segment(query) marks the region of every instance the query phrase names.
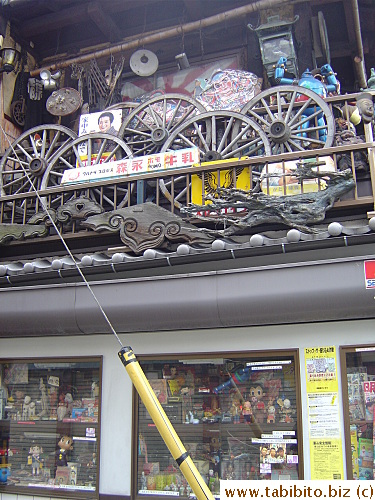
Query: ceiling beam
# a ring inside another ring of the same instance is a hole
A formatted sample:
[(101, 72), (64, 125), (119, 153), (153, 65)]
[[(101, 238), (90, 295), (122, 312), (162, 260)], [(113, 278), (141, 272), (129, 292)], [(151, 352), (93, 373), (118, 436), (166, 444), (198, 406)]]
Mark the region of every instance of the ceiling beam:
[(24, 38), (31, 38), (36, 35), (40, 35), (41, 32), (54, 31), (66, 26), (70, 26), (76, 22), (77, 24), (82, 22), (87, 15), (87, 3), (68, 8), (62, 10), (57, 13), (52, 13), (37, 17), (23, 23), (22, 28), (22, 33)]
[[(47, 27), (49, 31), (51, 31), (75, 24), (80, 24), (88, 14), (90, 8), (94, 12), (97, 7), (98, 2), (94, 1), (95, 2), (84, 3), (62, 9), (57, 13), (51, 13), (34, 18), (29, 21), (24, 21), (22, 27), (22, 31), (24, 38), (30, 38), (43, 32), (45, 32)], [(133, 8), (139, 8), (145, 5), (156, 2), (158, 0), (138, 0), (137, 2), (121, 0), (121, 2), (119, 2), (115, 1), (109, 3), (108, 8), (106, 4), (106, 11), (113, 13), (129, 10)], [(118, 33), (118, 29), (116, 25), (116, 30)], [(107, 32), (105, 36), (109, 36)], [(92, 20), (96, 23), (95, 19)], [(101, 27), (98, 28), (102, 31)]]
[(101, 6), (98, 2), (94, 2), (89, 4), (87, 9), (88, 15), (109, 42), (113, 43), (114, 42), (120, 41), (122, 37), (121, 32), (118, 27), (109, 15), (105, 14)]
[[(48, 69), (52, 71), (70, 66), (72, 64), (83, 63), (89, 61), (94, 57), (98, 59), (103, 57), (139, 47), (143, 44), (152, 44), (167, 39), (184, 36), (187, 33), (203, 29), (216, 24), (225, 23), (229, 20), (234, 18), (243, 17), (251, 13), (270, 6), (287, 4), (290, 0), (258, 0), (258, 1), (218, 14), (213, 15), (207, 18), (177, 26), (169, 27), (160, 32), (152, 33), (145, 33), (135, 39), (128, 39), (116, 45), (100, 50), (79, 55), (70, 59), (64, 60), (50, 65), (46, 68), (39, 68), (34, 70), (29, 74), (36, 77), (42, 69)], [(297, 2), (303, 2), (306, 0), (294, 0)]]

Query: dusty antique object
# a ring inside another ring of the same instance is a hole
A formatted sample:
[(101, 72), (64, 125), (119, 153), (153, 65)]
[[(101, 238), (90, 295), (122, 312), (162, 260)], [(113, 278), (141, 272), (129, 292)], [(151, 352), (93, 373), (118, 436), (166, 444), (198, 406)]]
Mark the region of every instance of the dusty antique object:
[[(316, 192), (306, 193), (290, 196), (271, 196), (259, 191), (258, 185), (249, 192), (237, 189), (218, 188), (215, 196), (206, 196), (212, 203), (208, 205), (191, 205), (181, 209), (183, 213), (199, 218), (199, 212), (205, 212), (209, 210), (213, 213), (212, 220), (220, 221), (227, 226), (224, 230), (214, 231), (216, 235), (228, 236), (240, 233), (254, 226), (262, 224), (279, 223), (310, 233), (316, 231), (307, 225), (324, 221), (326, 211), (331, 208), (336, 200), (344, 194), (354, 188), (355, 182), (350, 169), (339, 172), (312, 171), (312, 166), (298, 166), (293, 175), (299, 179), (318, 178), (325, 179), (327, 188)], [(222, 215), (222, 210), (229, 207), (235, 210), (239, 209), (244, 210), (248, 213), (241, 218)], [(202, 218), (207, 221), (210, 217)]]
[(79, 109), (82, 105), (82, 100), (79, 92), (72, 88), (63, 88), (53, 92), (46, 102), (47, 111), (51, 114), (55, 116), (66, 116), (73, 113)]

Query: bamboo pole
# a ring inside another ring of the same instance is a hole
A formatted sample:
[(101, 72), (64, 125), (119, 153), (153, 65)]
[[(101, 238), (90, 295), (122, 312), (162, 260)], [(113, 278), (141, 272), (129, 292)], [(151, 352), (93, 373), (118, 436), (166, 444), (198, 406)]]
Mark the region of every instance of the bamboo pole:
[(364, 61), (364, 54), (362, 38), (361, 33), (358, 0), (352, 0), (352, 6), (353, 20), (356, 40), (357, 48), (357, 54), (354, 58), (355, 67), (360, 87), (364, 89), (367, 88), (367, 78), (365, 66)]
[[(61, 61), (47, 66), (35, 69), (30, 72), (30, 77), (37, 77), (42, 70), (53, 71), (71, 66), (73, 64), (79, 64), (87, 62), (94, 58), (98, 59), (131, 49), (136, 49), (144, 45), (152, 44), (170, 38), (181, 36), (187, 33), (198, 30), (227, 21), (227, 20), (243, 16), (256, 11), (281, 5), (290, 3), (290, 0), (258, 0), (247, 5), (217, 14), (200, 20), (169, 28), (162, 31), (147, 33), (136, 39), (128, 40), (116, 45)], [(306, 0), (295, 0), (299, 2)]]

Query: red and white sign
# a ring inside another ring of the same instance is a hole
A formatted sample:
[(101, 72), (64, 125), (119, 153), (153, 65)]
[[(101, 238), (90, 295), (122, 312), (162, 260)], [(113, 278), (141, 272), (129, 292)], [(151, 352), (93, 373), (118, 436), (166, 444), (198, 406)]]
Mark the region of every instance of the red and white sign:
[(366, 289), (375, 289), (375, 261), (365, 261), (364, 264), (365, 279), (366, 285)]
[(130, 176), (164, 170), (188, 167), (199, 163), (200, 159), (199, 148), (189, 148), (129, 159), (124, 159), (110, 162), (98, 163), (83, 167), (73, 169), (65, 170), (62, 179), (61, 184), (69, 184), (94, 181)]

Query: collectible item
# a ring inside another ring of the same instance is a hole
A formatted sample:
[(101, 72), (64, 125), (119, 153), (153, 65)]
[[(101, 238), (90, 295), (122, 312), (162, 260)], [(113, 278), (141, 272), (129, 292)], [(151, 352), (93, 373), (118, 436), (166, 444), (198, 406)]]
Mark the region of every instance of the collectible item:
[(67, 466), (67, 455), (69, 451), (73, 449), (73, 441), (71, 437), (66, 435), (63, 435), (60, 439), (58, 443), (59, 450), (56, 453), (56, 465), (59, 466)]
[(140, 485), (141, 486), (140, 489), (143, 490), (147, 490), (147, 479), (143, 470), (141, 474)]
[(10, 467), (4, 467), (0, 468), (0, 483), (6, 483), (8, 478), (11, 474), (11, 472)]
[(372, 122), (374, 118), (374, 106), (371, 93), (367, 92), (363, 92), (358, 96), (356, 100), (359, 113), (362, 119), (363, 123), (367, 124)]
[(253, 416), (252, 407), (250, 401), (245, 401), (243, 404), (242, 414), (243, 414), (245, 422), (251, 422), (252, 420), (252, 414)]
[(29, 419), (29, 412), (31, 401), (31, 400), (30, 396), (26, 395), (24, 399), (24, 402), (22, 408), (22, 420), (25, 421)]
[(41, 467), (42, 467), (43, 459), (41, 455), (43, 452), (43, 448), (36, 444), (33, 444), (30, 448), (29, 452), (31, 460), (32, 472), (33, 476), (35, 475), (39, 475)]
[(57, 409), (57, 419), (60, 421), (62, 421), (65, 417), (68, 411), (68, 409), (65, 402), (60, 402)]
[[(279, 85), (285, 85), (298, 84), (298, 86), (311, 90), (323, 98), (333, 93), (339, 93), (340, 86), (330, 65), (326, 64), (320, 68), (318, 74), (320, 78), (315, 78), (312, 72), (308, 68), (303, 72), (302, 76), (298, 81), (284, 76), (287, 59), (281, 56), (276, 65), (275, 72), (275, 82)], [(323, 113), (321, 113), (316, 116), (316, 110), (312, 107), (308, 107), (302, 111), (303, 124), (302, 125), (302, 130), (309, 129), (310, 125), (309, 117), (316, 118), (319, 127), (322, 127), (319, 131), (319, 137), (322, 141), (326, 142), (326, 131), (324, 127), (325, 123)], [(307, 100), (306, 96), (301, 95), (296, 98), (296, 102)], [(306, 137), (306, 132), (302, 132), (303, 137)]]
[(268, 409), (267, 423), (275, 423), (275, 418), (276, 410), (275, 406), (269, 404)]
[(258, 423), (263, 423), (265, 418), (265, 412), (266, 414), (265, 405), (263, 401), (262, 401), (264, 393), (263, 394), (263, 389), (261, 385), (258, 385), (254, 387), (252, 386), (250, 389), (251, 400), (253, 404), (254, 414), (255, 418)]

